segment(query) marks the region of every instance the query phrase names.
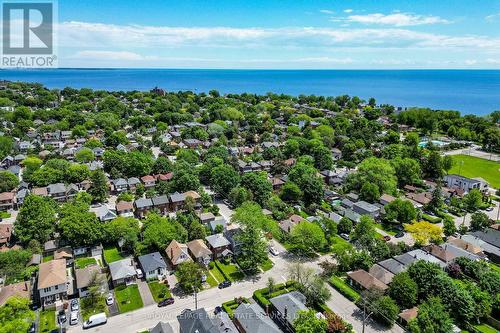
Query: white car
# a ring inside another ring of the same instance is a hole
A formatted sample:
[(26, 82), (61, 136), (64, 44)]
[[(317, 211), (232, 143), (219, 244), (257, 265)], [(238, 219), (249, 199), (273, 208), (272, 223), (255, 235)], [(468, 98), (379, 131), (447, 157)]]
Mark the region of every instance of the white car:
[(143, 279), (143, 273), (141, 269), (136, 269), (136, 273), (137, 277), (141, 279), (142, 277)]
[(279, 255), (279, 251), (273, 246), (272, 246), (268, 248), (270, 249), (269, 250), (272, 255), (277, 256)]
[(114, 301), (113, 295), (110, 292), (106, 298), (106, 304), (109, 306), (113, 305)]
[(70, 315), (70, 325), (74, 325), (78, 324), (78, 311), (72, 311)]

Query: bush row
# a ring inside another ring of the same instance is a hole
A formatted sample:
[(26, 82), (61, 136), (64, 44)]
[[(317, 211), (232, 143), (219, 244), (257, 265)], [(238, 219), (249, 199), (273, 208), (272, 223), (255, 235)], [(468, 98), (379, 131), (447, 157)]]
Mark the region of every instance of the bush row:
[(360, 298), (360, 294), (356, 291), (346, 284), (346, 282), (337, 276), (334, 275), (328, 280), (329, 284), (347, 298), (352, 301), (355, 302)]

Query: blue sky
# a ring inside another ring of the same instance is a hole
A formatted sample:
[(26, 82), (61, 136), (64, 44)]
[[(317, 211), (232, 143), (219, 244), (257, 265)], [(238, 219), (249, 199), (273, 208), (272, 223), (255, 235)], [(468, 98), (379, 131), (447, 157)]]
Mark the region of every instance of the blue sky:
[(134, 1), (58, 0), (58, 31), (59, 67), (155, 67), (178, 68), (308, 68), (316, 69), (379, 68), (500, 68), (500, 0), (462, 1), (417, 0), (409, 1), (286, 1), (242, 1), (238, 0), (198, 1)]

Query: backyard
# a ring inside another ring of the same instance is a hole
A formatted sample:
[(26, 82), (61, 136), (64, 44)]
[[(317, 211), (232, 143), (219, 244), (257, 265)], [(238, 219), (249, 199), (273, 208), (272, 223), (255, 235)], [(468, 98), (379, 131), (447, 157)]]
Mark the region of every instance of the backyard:
[(81, 257), (83, 258), (79, 258), (75, 259), (75, 264), (76, 268), (84, 268), (88, 266), (97, 264), (97, 262), (95, 258), (89, 257)]
[(143, 302), (138, 289), (137, 285), (133, 284), (128, 286), (120, 286), (115, 289), (115, 296), (120, 313), (123, 313), (135, 310), (143, 307)]
[(104, 258), (107, 264), (117, 261), (122, 260), (120, 259), (125, 259), (126, 257), (122, 255), (122, 253), (115, 247), (109, 247), (104, 249)]
[(496, 188), (500, 188), (500, 163), (475, 157), (464, 155), (451, 155), (454, 162), (452, 169), (448, 172), (451, 174), (460, 174), (460, 175), (473, 178), (474, 177), (480, 177), (486, 180), (492, 187)]
[(40, 311), (39, 326), (39, 332), (50, 332), (55, 329), (57, 328), (56, 323), (55, 310), (46, 310), (41, 312)]
[(158, 281), (152, 281), (148, 283), (149, 288), (154, 299), (157, 303), (164, 299), (171, 297), (171, 294), (169, 289), (168, 284), (161, 283)]

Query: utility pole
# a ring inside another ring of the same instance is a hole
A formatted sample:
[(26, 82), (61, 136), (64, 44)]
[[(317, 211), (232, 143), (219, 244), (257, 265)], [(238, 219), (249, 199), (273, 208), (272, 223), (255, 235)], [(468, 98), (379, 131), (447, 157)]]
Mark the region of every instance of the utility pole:
[(194, 290), (195, 307), (195, 310), (197, 310), (198, 303), (197, 296), (197, 287), (195, 287)]
[(373, 313), (374, 312), (370, 312), (367, 316), (366, 311), (366, 300), (363, 300), (363, 316), (362, 329), (362, 333), (365, 333), (365, 326), (366, 322), (368, 319)]

